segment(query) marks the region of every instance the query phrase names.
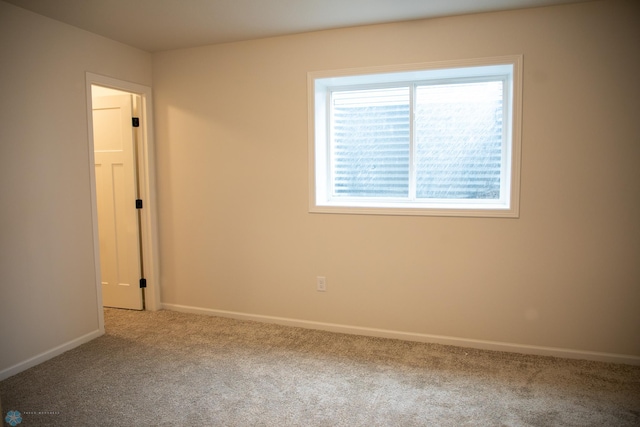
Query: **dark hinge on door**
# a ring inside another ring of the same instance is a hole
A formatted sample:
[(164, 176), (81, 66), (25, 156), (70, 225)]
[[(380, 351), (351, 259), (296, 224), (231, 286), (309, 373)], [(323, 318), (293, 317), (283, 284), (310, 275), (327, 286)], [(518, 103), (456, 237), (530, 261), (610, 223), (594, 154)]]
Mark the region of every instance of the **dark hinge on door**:
[(136, 199), (136, 201), (135, 206), (136, 204), (136, 209), (142, 209), (143, 207), (143, 201), (140, 199)]
[(147, 287), (147, 283), (145, 278), (141, 278), (140, 281), (140, 288), (145, 288)]
[(132, 120), (132, 126), (135, 127), (139, 127), (140, 125), (139, 118), (137, 117), (133, 117)]

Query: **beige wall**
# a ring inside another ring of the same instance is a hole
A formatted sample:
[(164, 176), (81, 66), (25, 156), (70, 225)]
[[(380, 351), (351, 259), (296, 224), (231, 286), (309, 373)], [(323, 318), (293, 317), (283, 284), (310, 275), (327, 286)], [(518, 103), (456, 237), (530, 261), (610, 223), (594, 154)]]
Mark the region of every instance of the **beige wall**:
[(0, 336), (0, 377), (13, 372), (12, 368), (99, 330), (93, 248), (85, 75), (87, 71), (145, 85), (151, 85), (151, 55), (132, 48), (0, 2), (0, 183)]
[[(639, 108), (640, 16), (634, 2), (607, 1), (345, 29), (158, 53), (152, 56), (157, 140), (162, 299), (165, 304), (448, 337), (624, 355), (640, 357), (640, 112)], [(524, 97), (521, 217), (517, 219), (408, 217), (308, 214), (307, 123), (306, 73), (310, 71), (492, 56), (524, 54)], [(316, 275), (327, 276), (328, 293), (315, 292)]]
[[(151, 55), (0, 2), (0, 377), (42, 355), (94, 333), (98, 327), (90, 200), (85, 83), (85, 71), (149, 86), (154, 82), (157, 132), (162, 299), (165, 304), (448, 337), (619, 354), (640, 357), (640, 172), (640, 106), (638, 10), (634, 2), (605, 1), (576, 5), (339, 30), (161, 53)], [(525, 54), (521, 219), (399, 217), (308, 214), (306, 72), (317, 70), (514, 54)], [(328, 293), (315, 292), (316, 275), (328, 277)]]

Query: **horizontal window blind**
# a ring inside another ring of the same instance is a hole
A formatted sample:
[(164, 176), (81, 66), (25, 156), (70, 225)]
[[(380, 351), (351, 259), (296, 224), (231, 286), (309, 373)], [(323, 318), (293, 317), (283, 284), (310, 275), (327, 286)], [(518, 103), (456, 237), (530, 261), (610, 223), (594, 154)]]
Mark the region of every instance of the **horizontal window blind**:
[[(503, 81), (498, 81), (412, 86), (398, 88), (338, 91), (332, 93), (332, 141), (331, 148), (332, 170), (332, 196), (337, 197), (384, 197), (418, 199), (500, 199), (502, 156)], [(411, 142), (410, 91), (415, 89), (414, 130), (414, 154)], [(412, 162), (415, 170), (415, 186), (410, 186)]]
[(408, 87), (398, 88), (333, 92), (332, 100), (332, 157), (333, 197), (409, 197), (410, 133), (410, 93)]
[(416, 146), (416, 198), (469, 199), (500, 199), (500, 185), (503, 139), (502, 124), (503, 110), (502, 106), (503, 88), (503, 81), (492, 81), (460, 84), (418, 86), (416, 90), (415, 130)]

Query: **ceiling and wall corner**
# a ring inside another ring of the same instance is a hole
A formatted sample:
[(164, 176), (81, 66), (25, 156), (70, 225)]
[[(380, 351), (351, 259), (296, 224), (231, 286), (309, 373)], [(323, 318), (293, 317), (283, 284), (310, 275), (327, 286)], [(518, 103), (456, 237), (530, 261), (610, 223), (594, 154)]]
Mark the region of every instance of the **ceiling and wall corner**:
[(154, 52), (323, 30), (458, 15), (537, 7), (581, 2), (593, 0), (354, 0), (232, 0), (135, 0), (107, 0), (97, 1), (75, 0), (3, 0), (15, 5), (83, 29), (149, 52)]

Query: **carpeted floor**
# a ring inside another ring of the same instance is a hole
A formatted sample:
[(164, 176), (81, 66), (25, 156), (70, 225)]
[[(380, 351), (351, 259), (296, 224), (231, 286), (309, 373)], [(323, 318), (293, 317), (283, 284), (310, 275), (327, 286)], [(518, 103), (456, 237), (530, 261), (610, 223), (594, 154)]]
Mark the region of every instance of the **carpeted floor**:
[(105, 309), (106, 335), (31, 369), (0, 382), (3, 417), (12, 409), (21, 412), (22, 426), (508, 426), (640, 426), (640, 367), (532, 356), (340, 334), (252, 322), (171, 312), (141, 312)]

